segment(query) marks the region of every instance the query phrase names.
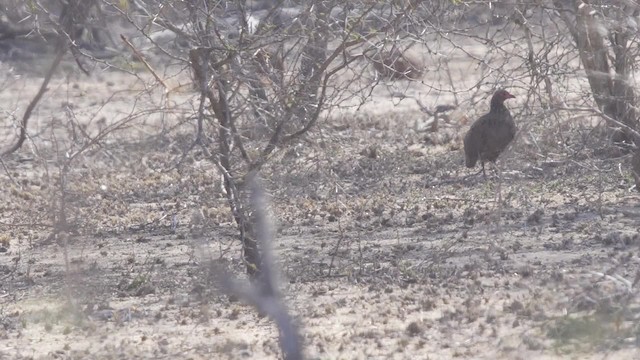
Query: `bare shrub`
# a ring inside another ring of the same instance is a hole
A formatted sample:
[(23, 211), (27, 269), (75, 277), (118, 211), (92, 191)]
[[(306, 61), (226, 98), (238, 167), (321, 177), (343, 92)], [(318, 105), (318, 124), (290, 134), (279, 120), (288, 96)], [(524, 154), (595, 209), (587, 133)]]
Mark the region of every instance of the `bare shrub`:
[[(19, 176), (22, 152), (1, 157), (16, 190), (10, 193), (30, 208), (2, 224), (11, 238), (24, 239), (32, 228), (43, 229), (66, 250), (85, 235), (94, 235), (82, 246), (105, 246), (104, 238), (138, 251), (156, 235), (167, 244), (149, 250), (146, 273), (135, 274), (136, 255), (124, 256), (114, 268), (124, 268), (115, 290), (124, 290), (123, 296), (142, 296), (166, 281), (165, 291), (189, 301), (192, 292), (200, 294), (198, 300), (224, 309), (226, 298), (200, 289), (212, 287), (210, 281), (191, 291), (187, 278), (203, 280), (192, 268), (211, 247), (195, 248), (189, 260), (165, 254), (194, 239), (219, 242), (223, 267), (252, 275), (246, 284), (218, 268), (229, 279), (225, 291), (247, 301), (279, 323), (285, 357), (299, 356), (299, 335), (274, 281), (270, 231), (264, 227), (265, 205), (256, 205), (254, 177), (262, 173), (285, 232), (282, 262), (295, 289), (291, 301), (301, 313), (308, 307), (320, 321), (367, 299), (407, 303), (389, 326), (407, 318), (395, 331), (362, 331), (372, 337), (407, 333), (421, 344), (440, 329), (437, 321), (415, 321), (403, 309), (440, 312), (441, 322), (483, 319), (500, 330), (503, 302), (517, 317), (518, 326), (538, 320), (539, 292), (562, 299), (548, 275), (556, 269), (567, 279), (561, 289), (570, 289), (574, 271), (594, 268), (610, 259), (593, 235), (599, 226), (634, 226), (637, 213), (623, 208), (629, 181), (624, 165), (630, 164), (640, 185), (640, 155), (628, 156), (626, 143), (621, 151), (609, 140), (629, 142), (637, 131), (634, 98), (635, 36), (623, 34), (630, 44), (619, 59), (609, 28), (618, 26), (602, 19), (614, 11), (591, 3), (589, 12), (601, 38), (586, 30), (587, 49), (581, 54), (564, 18), (577, 29), (578, 3), (534, 2), (508, 4), (485, 1), (363, 2), (357, 8), (337, 2), (164, 2), (147, 0), (122, 2), (99, 1), (96, 8), (118, 17), (128, 28), (117, 48), (124, 56), (104, 62), (79, 45), (77, 57), (103, 71), (126, 70), (135, 80), (130, 89), (108, 93), (126, 100), (132, 106), (115, 110), (108, 119), (95, 119), (98, 109), (115, 101), (108, 95), (79, 110), (70, 103), (33, 112), (45, 125), (28, 129), (21, 151), (34, 156), (43, 184), (34, 185)], [(461, 136), (471, 121), (486, 110), (489, 98), (496, 87), (506, 87), (518, 97), (510, 107), (520, 131), (505, 155), (505, 196), (492, 200), (495, 181), (467, 181), (462, 163)], [(617, 270), (588, 278), (579, 291), (603, 279), (616, 284), (616, 299), (606, 299), (609, 286), (584, 295), (589, 303), (613, 304), (635, 316), (636, 281), (612, 279)], [(360, 299), (317, 310), (312, 297), (340, 289), (334, 282), (365, 291)], [(51, 88), (74, 91), (73, 74), (54, 79), (64, 66), (50, 72), (54, 80), (40, 86), (45, 101)], [(585, 69), (592, 50), (610, 68)], [(497, 255), (486, 251), (486, 238), (505, 243)], [(65, 34), (63, 64), (76, 60), (69, 48), (72, 39)], [(25, 278), (31, 277), (29, 253), (13, 257), (27, 266)], [(7, 132), (25, 130), (27, 123), (6, 123)], [(418, 48), (425, 61), (418, 63), (406, 57)], [(113, 297), (111, 282), (101, 282), (104, 297)], [(384, 76), (372, 78), (369, 70), (376, 55), (378, 71)], [(96, 263), (114, 255), (108, 243)], [(637, 317), (625, 316), (627, 330), (637, 325)], [(243, 308), (235, 307), (228, 317), (236, 321)], [(74, 258), (65, 256), (67, 270), (74, 267)], [(484, 343), (487, 328), (481, 327), (478, 338)], [(184, 220), (197, 231), (184, 233)], [(432, 120), (422, 127), (412, 126), (424, 118)], [(436, 340), (450, 347), (457, 339)], [(442, 312), (444, 304), (461, 310)], [(614, 16), (615, 23), (633, 19)]]
[[(202, 147), (210, 161), (216, 165), (224, 180), (224, 189), (241, 236), (248, 273), (256, 275), (259, 252), (255, 239), (256, 235), (248, 218), (246, 189), (244, 185), (248, 176), (261, 168), (276, 152), (301, 139), (326, 116), (325, 111), (350, 98), (361, 89), (353, 89), (350, 82), (336, 79), (337, 74), (350, 71), (360, 56), (351, 54), (369, 39), (394, 33), (403, 19), (413, 8), (408, 6), (381, 28), (354, 39), (349, 28), (334, 33), (330, 25), (330, 14), (339, 1), (300, 7), (293, 22), (282, 21), (282, 17), (290, 13), (277, 6), (267, 11), (235, 3), (233, 14), (221, 7), (204, 8), (196, 4), (189, 5), (188, 33), (191, 40), (189, 63), (200, 97), (198, 106), (196, 144)], [(362, 21), (377, 8), (372, 5), (355, 16), (355, 22)], [(231, 22), (237, 23), (236, 33), (220, 25)], [(199, 29), (201, 21), (210, 24), (208, 28)], [(361, 76), (355, 70), (351, 76), (355, 79)]]
[(374, 68), (381, 77), (388, 79), (402, 79), (417, 80), (421, 78), (424, 70), (424, 66), (416, 54), (409, 50), (401, 50), (395, 47), (393, 49), (381, 51), (370, 57), (370, 60)]

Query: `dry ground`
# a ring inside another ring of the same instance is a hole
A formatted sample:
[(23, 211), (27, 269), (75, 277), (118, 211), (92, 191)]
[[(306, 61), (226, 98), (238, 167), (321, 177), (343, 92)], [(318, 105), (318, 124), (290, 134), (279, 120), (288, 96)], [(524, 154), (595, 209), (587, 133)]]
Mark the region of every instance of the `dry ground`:
[[(562, 140), (547, 123), (529, 121), (527, 130), (501, 160), (503, 207), (495, 203), (497, 177), (474, 177), (463, 165), (460, 136), (466, 131), (462, 115), (436, 133), (415, 130), (425, 118), (411, 99), (391, 99), (383, 88), (374, 93), (375, 104), (356, 112), (335, 113), (311, 138), (280, 154), (264, 172), (278, 229), (275, 247), (282, 270), (283, 294), (302, 325), (306, 353), (309, 359), (544, 359), (557, 358), (630, 359), (640, 357), (640, 326), (637, 290), (640, 238), (640, 199), (627, 172), (628, 155), (600, 151), (606, 147), (587, 123), (564, 124)], [(217, 291), (220, 266), (241, 272), (236, 234), (214, 168), (194, 149), (179, 167), (174, 166), (192, 140), (190, 124), (175, 129), (164, 112), (145, 113), (134, 106), (177, 108), (192, 101), (187, 89), (167, 99), (158, 90), (139, 95), (147, 81), (109, 72), (87, 78), (72, 76), (56, 79), (35, 115), (32, 137), (19, 153), (3, 159), (0, 274), (0, 359), (155, 359), (278, 358), (277, 333), (269, 320)], [(82, 134), (133, 115), (139, 118), (74, 159), (66, 173), (69, 233), (50, 237), (52, 218), (59, 215), (59, 182), (65, 152), (82, 147)], [(28, 74), (13, 74), (0, 94), (4, 118), (19, 117), (41, 80)], [(11, 140), (12, 128), (4, 120), (4, 144)], [(70, 127), (70, 119), (80, 119), (86, 128)], [(472, 117), (486, 108), (461, 110)], [(406, 92), (421, 96), (413, 84)]]

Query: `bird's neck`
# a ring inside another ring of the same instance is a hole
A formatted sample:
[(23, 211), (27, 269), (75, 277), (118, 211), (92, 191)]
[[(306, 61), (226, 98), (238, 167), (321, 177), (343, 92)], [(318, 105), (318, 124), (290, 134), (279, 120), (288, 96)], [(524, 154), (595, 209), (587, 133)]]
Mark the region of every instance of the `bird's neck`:
[(490, 112), (501, 112), (509, 110), (505, 107), (504, 102), (494, 101), (492, 103), (491, 101)]

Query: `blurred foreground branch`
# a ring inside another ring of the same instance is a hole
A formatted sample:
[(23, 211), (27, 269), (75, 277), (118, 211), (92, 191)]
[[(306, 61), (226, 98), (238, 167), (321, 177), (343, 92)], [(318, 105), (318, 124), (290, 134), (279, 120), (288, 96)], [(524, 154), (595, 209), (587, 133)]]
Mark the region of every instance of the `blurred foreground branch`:
[(260, 250), (259, 260), (256, 265), (258, 276), (250, 283), (242, 282), (234, 278), (229, 274), (224, 277), (223, 287), (228, 294), (236, 296), (256, 308), (259, 312), (267, 315), (275, 322), (279, 332), (279, 340), (284, 359), (289, 360), (295, 360), (302, 359), (302, 346), (298, 326), (290, 314), (279, 293), (275, 260), (272, 250), (273, 234), (272, 225), (267, 213), (267, 206), (264, 191), (255, 172), (250, 177), (248, 182), (251, 188), (250, 199), (250, 210), (252, 214), (256, 240)]

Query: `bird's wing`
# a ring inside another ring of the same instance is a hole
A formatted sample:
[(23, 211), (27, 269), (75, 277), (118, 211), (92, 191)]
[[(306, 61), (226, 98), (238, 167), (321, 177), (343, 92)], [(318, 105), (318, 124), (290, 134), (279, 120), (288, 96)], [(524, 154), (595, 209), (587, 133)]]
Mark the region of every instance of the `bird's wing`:
[(474, 166), (482, 150), (483, 145), (486, 141), (488, 122), (491, 119), (485, 114), (473, 123), (464, 138), (464, 148), (467, 166), (472, 167)]
[(489, 130), (490, 125), (489, 123), (491, 118), (488, 113), (477, 119), (471, 126), (469, 130), (468, 134), (473, 134), (472, 136), (476, 139), (482, 139), (476, 142), (480, 145), (487, 135), (487, 131)]

